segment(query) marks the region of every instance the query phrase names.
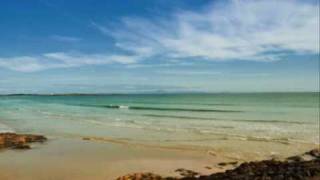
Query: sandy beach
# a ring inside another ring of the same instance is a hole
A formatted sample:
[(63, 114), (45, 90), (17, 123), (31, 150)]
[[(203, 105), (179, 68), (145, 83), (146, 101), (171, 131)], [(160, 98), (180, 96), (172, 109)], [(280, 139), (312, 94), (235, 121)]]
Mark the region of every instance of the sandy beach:
[(113, 179), (124, 174), (134, 172), (153, 172), (165, 175), (175, 175), (174, 170), (180, 167), (192, 169), (207, 173), (212, 172), (204, 167), (209, 166), (223, 160), (218, 158), (210, 158), (210, 155), (190, 151), (176, 150), (170, 150), (151, 148), (129, 146), (115, 143), (95, 142), (86, 141), (79, 139), (52, 139), (44, 144), (35, 144), (31, 150), (0, 150), (0, 167), (1, 171), (0, 175), (0, 179), (65, 179)]

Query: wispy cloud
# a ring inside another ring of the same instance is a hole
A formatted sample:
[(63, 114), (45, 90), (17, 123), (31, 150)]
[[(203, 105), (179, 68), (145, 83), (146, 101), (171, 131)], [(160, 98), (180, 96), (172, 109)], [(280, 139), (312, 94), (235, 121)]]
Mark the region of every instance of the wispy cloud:
[(23, 56), (19, 57), (3, 58), (0, 58), (0, 67), (1, 67), (13, 70), (25, 72), (36, 71), (44, 69), (44, 66), (37, 58), (28, 56)]
[(279, 60), (282, 56), (293, 53), (304, 54), (310, 54), (319, 53), (319, 22), (317, 5), (303, 1), (278, 1), (274, 0), (262, 1), (245, 0), (243, 1), (234, 0), (222, 5), (213, 5), (200, 12), (181, 11), (174, 14), (169, 18), (157, 18), (153, 19), (139, 18), (123, 18), (121, 24), (113, 28), (94, 24), (101, 32), (112, 36), (116, 41), (116, 46), (122, 49), (138, 54), (159, 55), (177, 59), (190, 58), (194, 58), (218, 61), (227, 60), (245, 60), (268, 61)]
[(168, 70), (156, 71), (156, 73), (165, 75), (182, 76), (215, 76), (223, 74), (221, 73), (223, 72), (207, 71), (198, 71), (187, 69), (189, 70)]
[(126, 65), (126, 68), (151, 68), (168, 67), (185, 66), (190, 66), (195, 65), (191, 62), (168, 62), (166, 63), (149, 64), (130, 64)]
[(5, 68), (17, 71), (26, 72), (31, 72), (55, 68), (60, 68), (77, 67), (86, 65), (90, 65), (117, 64), (128, 64), (135, 63), (138, 57), (136, 56), (125, 55), (107, 54), (93, 54), (71, 53), (57, 52), (55, 53), (48, 53), (37, 56), (28, 56), (16, 57), (0, 58), (0, 66)]
[(50, 37), (50, 38), (56, 41), (71, 43), (76, 43), (81, 41), (82, 39), (78, 37), (66, 36), (57, 35), (53, 35), (51, 36)]

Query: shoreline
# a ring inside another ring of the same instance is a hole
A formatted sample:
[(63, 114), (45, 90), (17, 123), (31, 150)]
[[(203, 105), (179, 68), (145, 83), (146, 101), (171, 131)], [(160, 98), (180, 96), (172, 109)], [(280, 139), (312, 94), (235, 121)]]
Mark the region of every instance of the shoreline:
[(117, 95), (177, 95), (182, 94), (180, 95), (189, 94), (239, 94), (273, 94), (280, 93), (278, 94), (285, 93), (320, 93), (320, 91), (254, 91), (256, 92), (246, 91), (241, 92), (235, 91), (223, 91), (211, 92), (203, 91), (205, 92), (199, 91), (190, 91), (192, 92), (186, 91), (183, 91), (179, 92), (147, 92), (129, 93), (131, 92), (125, 93), (127, 92), (121, 93), (76, 93), (78, 92), (70, 93), (14, 93), (0, 94), (0, 96), (96, 96), (94, 95), (101, 96), (99, 95), (104, 96), (112, 95), (110, 96)]

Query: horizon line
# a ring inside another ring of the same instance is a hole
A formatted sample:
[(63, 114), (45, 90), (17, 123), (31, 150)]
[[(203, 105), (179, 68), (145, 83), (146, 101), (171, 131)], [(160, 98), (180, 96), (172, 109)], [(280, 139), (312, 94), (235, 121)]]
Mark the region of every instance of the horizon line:
[(258, 93), (256, 94), (263, 93), (320, 93), (320, 91), (250, 91), (243, 91), (235, 92), (237, 91), (231, 92), (226, 91), (223, 91), (219, 92), (134, 92), (114, 93), (16, 93), (0, 94), (0, 96), (81, 96), (100, 95), (158, 95), (183, 94), (243, 94)]

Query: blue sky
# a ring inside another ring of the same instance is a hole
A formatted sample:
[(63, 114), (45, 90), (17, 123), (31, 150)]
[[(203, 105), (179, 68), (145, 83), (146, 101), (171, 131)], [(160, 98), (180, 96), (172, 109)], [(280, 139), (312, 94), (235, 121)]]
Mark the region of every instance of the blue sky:
[(236, 0), (232, 1), (180, 0), (116, 0), (112, 1), (90, 0), (33, 0), (27, 1), (12, 0), (0, 2), (0, 94), (15, 93), (121, 93), (167, 91), (171, 92), (190, 91), (221, 92), (299, 91), (319, 91), (319, 16), (318, 1), (271, 0), (265, 1)]

